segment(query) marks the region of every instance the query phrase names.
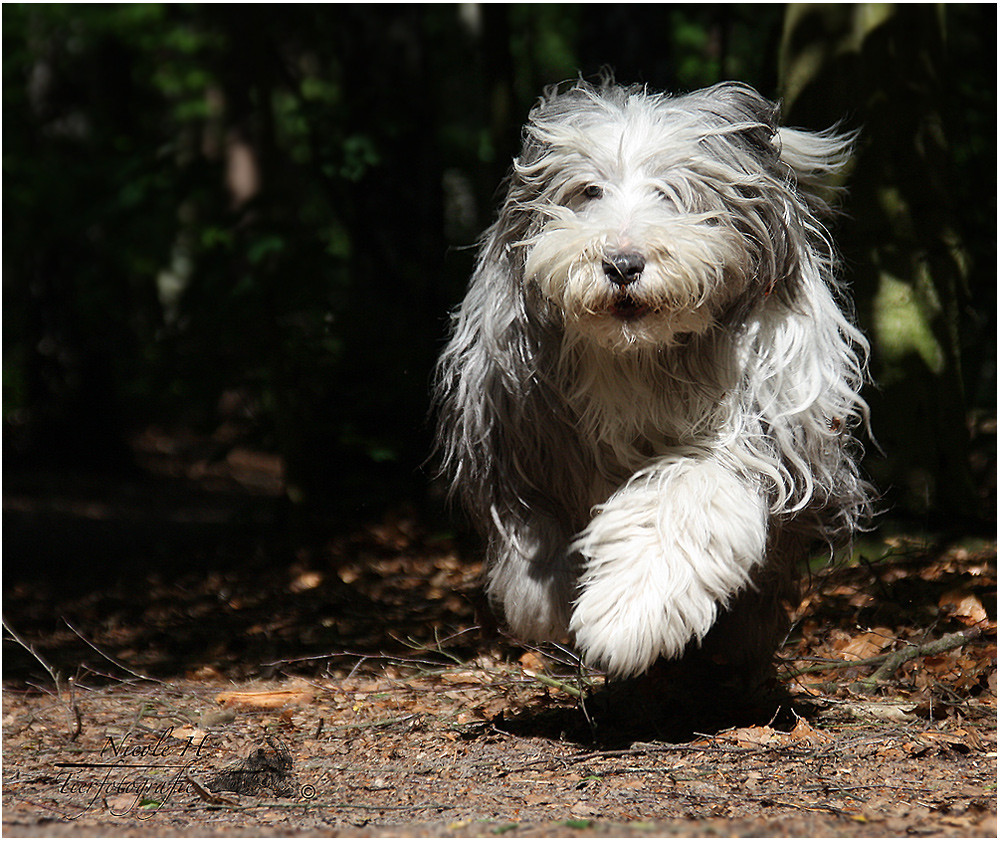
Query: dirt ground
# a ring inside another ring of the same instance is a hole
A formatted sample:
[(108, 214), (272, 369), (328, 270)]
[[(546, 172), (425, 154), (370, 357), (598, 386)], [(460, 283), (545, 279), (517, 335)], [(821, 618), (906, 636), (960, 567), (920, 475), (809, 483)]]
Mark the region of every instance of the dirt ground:
[(156, 437), (143, 443), (147, 472), (126, 482), (45, 477), (4, 478), (3, 834), (9, 836), (549, 836), (996, 837), (996, 546), (994, 541), (877, 535), (860, 545), (852, 561), (813, 575), (792, 610), (793, 630), (779, 655), (776, 701), (731, 717), (640, 723), (626, 694), (609, 695), (603, 679), (558, 647), (530, 648), (484, 630), (476, 617), (478, 567), (474, 556), (403, 509), (366, 526), (345, 527), (307, 546), (277, 542), (275, 463), (263, 455), (232, 450), (222, 464), (176, 459)]

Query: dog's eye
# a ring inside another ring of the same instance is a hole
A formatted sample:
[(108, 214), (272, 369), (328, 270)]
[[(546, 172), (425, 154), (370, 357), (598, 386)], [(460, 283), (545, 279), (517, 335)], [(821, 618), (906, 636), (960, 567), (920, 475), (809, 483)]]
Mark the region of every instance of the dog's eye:
[(598, 185), (592, 185), (587, 186), (583, 191), (583, 195), (587, 198), (592, 199), (597, 199), (602, 197), (604, 193), (603, 188)]

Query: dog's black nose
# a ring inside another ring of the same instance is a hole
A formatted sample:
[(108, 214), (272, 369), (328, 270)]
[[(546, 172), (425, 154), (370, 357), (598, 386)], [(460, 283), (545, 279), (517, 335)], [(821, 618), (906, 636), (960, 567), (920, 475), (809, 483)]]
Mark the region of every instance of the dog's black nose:
[(603, 269), (608, 279), (613, 283), (620, 286), (626, 286), (638, 281), (645, 267), (645, 261), (641, 254), (634, 252), (623, 252), (609, 257), (603, 261)]

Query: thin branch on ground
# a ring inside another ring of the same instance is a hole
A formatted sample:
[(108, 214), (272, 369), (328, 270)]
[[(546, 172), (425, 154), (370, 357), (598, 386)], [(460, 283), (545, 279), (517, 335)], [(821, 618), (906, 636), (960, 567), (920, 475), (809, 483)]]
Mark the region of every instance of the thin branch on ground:
[[(317, 655), (302, 656), (261, 663), (260, 667), (277, 668), (310, 662), (325, 661), (331, 661), (349, 658), (360, 659), (351, 672), (351, 676), (362, 663), (370, 661), (383, 662), (409, 667), (428, 667), (434, 670), (448, 669), (448, 664), (427, 659), (415, 658), (409, 658), (399, 655), (380, 653), (364, 653), (347, 650), (341, 650)], [(432, 652), (434, 650), (422, 645), (416, 645), (419, 650)], [(392, 639), (409, 646), (407, 642), (396, 638)], [(454, 659), (451, 655), (445, 656)]]
[(137, 679), (163, 684), (163, 682), (151, 677), (135, 671), (126, 666), (105, 652), (99, 647), (87, 638), (64, 617), (61, 617), (63, 623), (87, 645), (113, 665)]
[(937, 655), (963, 645), (979, 637), (982, 632), (977, 626), (966, 630), (947, 635), (937, 640), (917, 646), (907, 646), (895, 652), (888, 653), (882, 665), (871, 675), (852, 683), (851, 689), (868, 694), (876, 689), (880, 684), (889, 680), (900, 666), (909, 661), (919, 657)]
[(584, 696), (584, 691), (572, 685), (562, 681), (534, 671), (526, 669), (522, 669), (523, 674), (545, 685), (565, 692), (579, 699)]
[[(35, 648), (21, 637), (10, 625), (4, 617), (2, 623), (3, 627), (12, 638), (32, 655), (46, 671), (52, 679), (57, 698), (62, 699), (62, 684), (58, 672), (39, 654)], [(70, 676), (67, 682), (68, 698), (67, 707), (73, 716), (74, 726), (69, 738), (70, 742), (74, 742), (80, 735), (83, 729), (82, 716), (76, 700), (74, 679)]]
[(42, 666), (52, 679), (57, 694), (61, 694), (61, 683), (59, 675), (56, 671), (39, 653), (33, 646), (25, 640), (12, 628), (7, 619), (3, 616), (2, 621), (3, 627), (11, 637), (15, 641), (25, 649)]
[(946, 635), (940, 639), (917, 645), (909, 645), (897, 650), (858, 660), (832, 660), (787, 672), (785, 678), (795, 678), (802, 675), (854, 667), (879, 666), (872, 675), (853, 683), (850, 688), (868, 693), (880, 683), (886, 681), (906, 662), (920, 657), (936, 655), (964, 645), (978, 638), (982, 634), (978, 626), (969, 629)]

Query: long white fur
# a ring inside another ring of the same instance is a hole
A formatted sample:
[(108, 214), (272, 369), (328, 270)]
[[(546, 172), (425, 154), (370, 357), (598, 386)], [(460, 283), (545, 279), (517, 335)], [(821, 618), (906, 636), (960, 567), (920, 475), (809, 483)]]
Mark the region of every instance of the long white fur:
[[(777, 108), (747, 86), (728, 84), (676, 98), (636, 89), (578, 84), (565, 93), (549, 92), (532, 112), (498, 221), (487, 233), (470, 287), (439, 363), (436, 385), (443, 470), (488, 537), (487, 591), (515, 634), (530, 640), (571, 636), (587, 660), (621, 676), (639, 674), (660, 657), (675, 658), (700, 640), (760, 566), (787, 564), (770, 550), (779, 534), (796, 531), (833, 544), (848, 535), (870, 515), (870, 489), (858, 474), (854, 428), (867, 422), (867, 408), (861, 396), (868, 344), (845, 314), (832, 245), (820, 217), (827, 204), (817, 188), (848, 161), (851, 137), (777, 128)], [(609, 281), (603, 262), (626, 251), (645, 258), (642, 275), (625, 290)], [(632, 319), (615, 310), (624, 295), (642, 311)]]

